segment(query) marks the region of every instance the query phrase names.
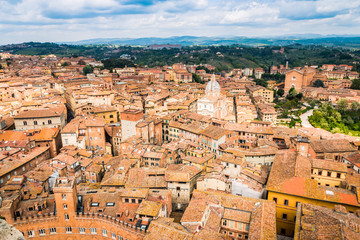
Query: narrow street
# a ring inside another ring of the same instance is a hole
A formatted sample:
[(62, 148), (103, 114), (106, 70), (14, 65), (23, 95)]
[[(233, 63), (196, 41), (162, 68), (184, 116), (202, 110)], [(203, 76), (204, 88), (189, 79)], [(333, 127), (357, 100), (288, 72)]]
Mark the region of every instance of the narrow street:
[(302, 126), (305, 127), (309, 128), (313, 128), (313, 127), (310, 123), (308, 119), (308, 117), (312, 115), (313, 113), (313, 109), (312, 109), (301, 115), (300, 116), (302, 122)]

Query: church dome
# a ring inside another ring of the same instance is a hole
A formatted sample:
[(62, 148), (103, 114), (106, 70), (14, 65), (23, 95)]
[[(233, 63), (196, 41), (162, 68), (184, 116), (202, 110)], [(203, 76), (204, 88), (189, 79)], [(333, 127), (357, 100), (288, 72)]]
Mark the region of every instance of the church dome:
[(215, 79), (215, 75), (212, 75), (212, 78), (210, 82), (209, 81), (206, 87), (205, 92), (207, 94), (216, 93), (220, 93), (221, 88), (219, 84)]

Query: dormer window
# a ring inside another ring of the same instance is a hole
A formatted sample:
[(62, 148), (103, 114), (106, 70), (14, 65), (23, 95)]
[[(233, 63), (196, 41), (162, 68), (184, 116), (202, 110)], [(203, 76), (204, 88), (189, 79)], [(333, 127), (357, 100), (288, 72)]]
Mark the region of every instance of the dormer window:
[(109, 202), (105, 204), (107, 205), (105, 206), (115, 206), (115, 202)]
[(93, 202), (92, 204), (91, 202), (91, 207), (98, 207), (99, 206), (99, 202)]

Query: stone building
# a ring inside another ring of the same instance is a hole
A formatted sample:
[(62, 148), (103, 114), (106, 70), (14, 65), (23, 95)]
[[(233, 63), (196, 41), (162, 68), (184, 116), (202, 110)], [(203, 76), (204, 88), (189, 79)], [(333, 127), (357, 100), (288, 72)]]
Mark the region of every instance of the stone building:
[(226, 104), (226, 97), (222, 94), (221, 93), (221, 88), (219, 84), (215, 79), (216, 78), (213, 74), (211, 80), (207, 85), (205, 91), (205, 95), (202, 99), (198, 99), (197, 108), (197, 113), (204, 115), (207, 115), (216, 118), (221, 119), (227, 116), (228, 114)]
[(34, 110), (24, 111), (20, 113), (14, 117), (15, 127), (16, 130), (43, 129), (41, 128), (56, 128), (58, 127), (63, 128), (65, 125), (67, 116), (65, 107), (62, 109), (55, 110), (47, 109), (40, 109)]
[(122, 141), (128, 139), (128, 138), (136, 135), (136, 126), (142, 119), (143, 121), (143, 112), (139, 110), (128, 109), (120, 113), (120, 117), (122, 132)]

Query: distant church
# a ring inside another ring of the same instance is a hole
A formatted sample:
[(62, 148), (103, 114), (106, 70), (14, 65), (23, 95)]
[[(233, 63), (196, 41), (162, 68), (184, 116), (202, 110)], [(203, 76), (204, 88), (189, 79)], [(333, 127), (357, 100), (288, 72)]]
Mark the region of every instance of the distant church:
[(205, 96), (202, 98), (198, 100), (197, 110), (198, 114), (207, 115), (218, 119), (222, 119), (228, 115), (228, 113), (226, 103), (226, 97), (222, 94), (221, 93), (221, 88), (219, 84), (215, 79), (215, 75), (212, 75), (211, 81), (207, 84), (205, 91)]

